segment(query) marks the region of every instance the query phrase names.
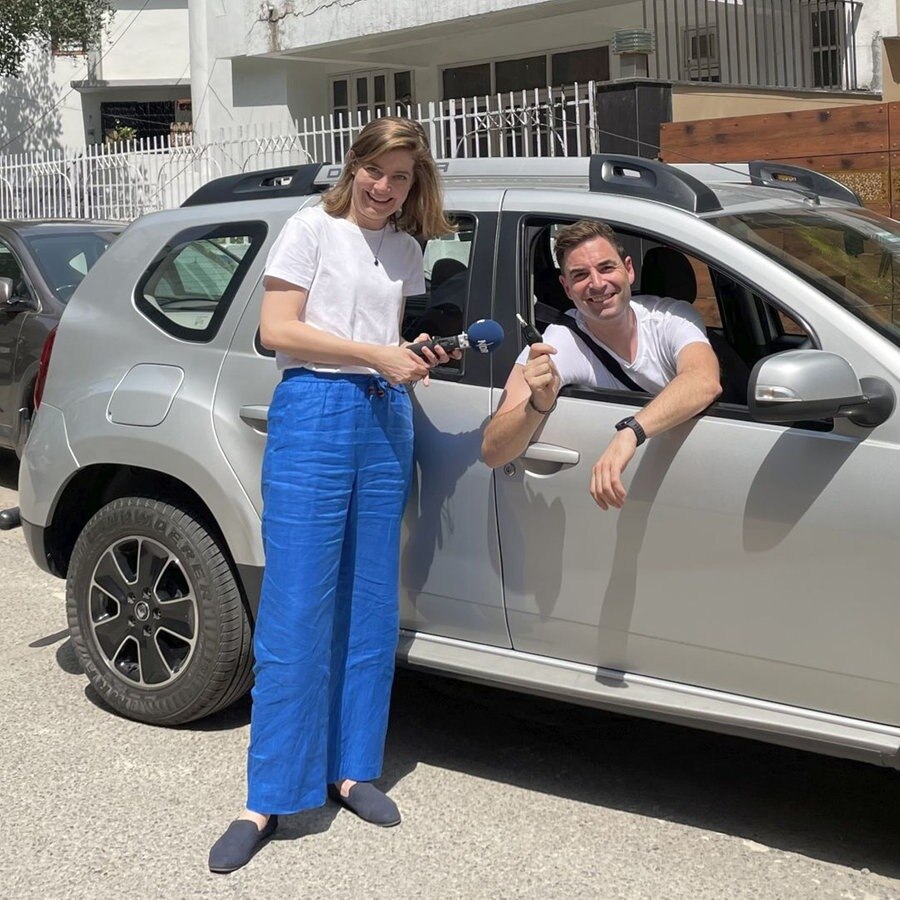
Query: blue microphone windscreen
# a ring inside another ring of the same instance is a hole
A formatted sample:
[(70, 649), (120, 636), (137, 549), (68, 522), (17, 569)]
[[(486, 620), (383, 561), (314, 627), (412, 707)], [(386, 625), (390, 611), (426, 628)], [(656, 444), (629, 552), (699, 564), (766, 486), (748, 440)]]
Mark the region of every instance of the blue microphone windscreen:
[(504, 331), (497, 321), (489, 319), (482, 319), (470, 324), (467, 333), (471, 347), (478, 352), (485, 353), (493, 352), (502, 342), (504, 337)]

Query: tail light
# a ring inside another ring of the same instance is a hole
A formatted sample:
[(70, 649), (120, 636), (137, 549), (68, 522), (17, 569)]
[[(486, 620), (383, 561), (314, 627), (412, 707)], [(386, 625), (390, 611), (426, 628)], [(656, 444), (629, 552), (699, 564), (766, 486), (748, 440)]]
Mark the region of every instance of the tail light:
[(45, 340), (40, 357), (38, 372), (34, 387), (33, 400), (34, 411), (36, 412), (40, 405), (42, 398), (48, 372), (51, 355), (55, 339), (57, 329), (55, 326), (48, 334)]

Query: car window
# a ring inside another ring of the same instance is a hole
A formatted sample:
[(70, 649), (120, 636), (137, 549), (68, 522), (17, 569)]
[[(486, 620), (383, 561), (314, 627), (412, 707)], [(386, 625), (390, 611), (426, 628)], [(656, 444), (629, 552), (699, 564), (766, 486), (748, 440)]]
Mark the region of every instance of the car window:
[(119, 233), (106, 227), (103, 231), (69, 231), (59, 234), (33, 234), (24, 238), (32, 252), (36, 263), (48, 285), (59, 300), (66, 302), (89, 270), (105, 251)]
[[(238, 266), (238, 260), (219, 249), (213, 241), (201, 241), (188, 245), (175, 254), (161, 267), (153, 292), (155, 302), (173, 310), (177, 309), (175, 301), (193, 298), (210, 301), (211, 308), (225, 292)], [(186, 317), (185, 322), (191, 322), (190, 317)], [(151, 293), (145, 289), (145, 294)]]
[(784, 212), (760, 212), (721, 216), (709, 221), (764, 253), (802, 278), (894, 342), (900, 345), (900, 320), (896, 314), (900, 301), (900, 223), (871, 211), (859, 208), (820, 206), (809, 210)]
[[(455, 215), (451, 217), (457, 226), (457, 232), (446, 235), (440, 235), (428, 241), (423, 250), (423, 264), (426, 287), (425, 293), (407, 298), (402, 329), (403, 338), (413, 341), (421, 332), (437, 337), (454, 336), (464, 331), (467, 323), (466, 313), (468, 302), (469, 272), (475, 235), (475, 221), (471, 216)], [(453, 360), (446, 368), (460, 368), (462, 362)]]
[(32, 293), (25, 278), (23, 269), (17, 256), (7, 244), (0, 242), (0, 277), (10, 278), (13, 282), (12, 297), (21, 300), (32, 300)]
[(13, 282), (14, 287), (20, 283), (22, 279), (22, 270), (19, 261), (8, 245), (0, 241), (0, 277), (10, 278)]
[(213, 337), (266, 234), (266, 226), (260, 221), (236, 225), (208, 226), (187, 230), (172, 238), (158, 254), (138, 284), (135, 303), (144, 314), (174, 336), (195, 341), (207, 341)]
[[(784, 309), (717, 267), (714, 262), (699, 257), (680, 246), (662, 243), (657, 235), (643, 234), (633, 229), (619, 228), (616, 235), (626, 255), (632, 258), (636, 275), (632, 293), (671, 297), (690, 303), (700, 313), (712, 348), (719, 360), (723, 390), (720, 403), (746, 407), (749, 376), (756, 361), (777, 351), (815, 346), (813, 338), (799, 321)], [(530, 256), (526, 262), (532, 302), (532, 320), (541, 330), (572, 306), (559, 281), (559, 273), (553, 251), (555, 231), (570, 221), (548, 222), (546, 217), (525, 222), (525, 239), (522, 243)], [(598, 391), (607, 398), (610, 391)]]

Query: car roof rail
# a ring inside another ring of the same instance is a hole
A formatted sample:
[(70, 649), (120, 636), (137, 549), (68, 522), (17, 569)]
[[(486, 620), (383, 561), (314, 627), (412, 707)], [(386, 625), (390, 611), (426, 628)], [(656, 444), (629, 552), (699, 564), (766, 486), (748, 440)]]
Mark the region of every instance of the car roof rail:
[(697, 178), (665, 163), (634, 156), (606, 154), (595, 154), (590, 157), (589, 186), (591, 192), (630, 196), (662, 202), (695, 213), (704, 213), (722, 210), (721, 204), (713, 190)]
[[(588, 170), (588, 157), (560, 157), (511, 157), (435, 158), (435, 165), (445, 183), (469, 182), (473, 183), (486, 182), (494, 183), (507, 181), (511, 184), (536, 181), (581, 180), (586, 182)], [(337, 181), (343, 169), (343, 164), (324, 164), (316, 182), (328, 185)]]
[(809, 168), (763, 160), (752, 160), (747, 164), (752, 184), (797, 192), (817, 201), (822, 197), (844, 201), (863, 207), (862, 199), (850, 188), (833, 178)]
[(304, 165), (263, 170), (216, 178), (201, 187), (187, 198), (180, 206), (185, 207), (248, 200), (257, 200), (291, 196), (305, 196), (321, 192), (328, 186), (316, 181), (323, 164), (313, 163)]

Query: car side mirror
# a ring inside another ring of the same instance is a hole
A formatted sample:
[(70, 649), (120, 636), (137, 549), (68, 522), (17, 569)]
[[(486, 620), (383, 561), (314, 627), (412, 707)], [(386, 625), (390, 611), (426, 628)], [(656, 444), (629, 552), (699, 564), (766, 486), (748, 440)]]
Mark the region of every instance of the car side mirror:
[(13, 297), (14, 285), (13, 280), (8, 277), (0, 277), (0, 305), (6, 305), (10, 303)]
[(896, 399), (893, 389), (884, 379), (873, 377), (859, 379), (850, 364), (841, 356), (826, 351), (812, 350), (793, 350), (775, 354), (758, 361), (751, 372), (748, 388), (748, 405), (752, 417), (760, 422), (789, 424), (797, 421), (844, 417), (861, 427), (874, 427), (884, 422), (894, 410)]

